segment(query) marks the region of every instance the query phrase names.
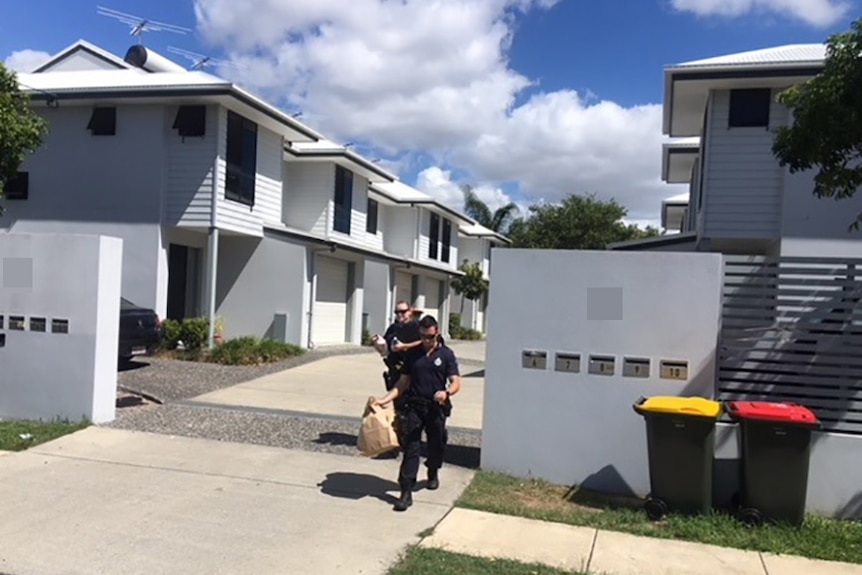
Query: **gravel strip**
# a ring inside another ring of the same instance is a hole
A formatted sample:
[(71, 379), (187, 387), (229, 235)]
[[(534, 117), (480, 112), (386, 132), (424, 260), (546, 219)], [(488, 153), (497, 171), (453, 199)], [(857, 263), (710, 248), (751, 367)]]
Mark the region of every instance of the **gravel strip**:
[(335, 346), (335, 347), (312, 350), (302, 355), (279, 362), (258, 366), (231, 366), (212, 363), (169, 359), (154, 357), (137, 358), (118, 372), (118, 385), (121, 390), (132, 392), (149, 398), (161, 403), (190, 398), (332, 356), (353, 354), (374, 353), (369, 347), (349, 346)]
[[(160, 403), (186, 399), (228, 387), (329, 357), (344, 355), (374, 353), (371, 348), (356, 346), (334, 346), (308, 351), (302, 355), (279, 362), (258, 366), (230, 366), (212, 363), (189, 361), (151, 357), (137, 358), (118, 372), (118, 386), (120, 390), (134, 393)], [(484, 366), (483, 362), (470, 359), (463, 359), (458, 362), (467, 366)]]
[[(317, 452), (323, 452), (361, 457), (356, 448), (359, 419), (355, 421), (298, 416), (290, 416), (188, 406), (144, 404), (139, 406), (118, 409), (116, 419), (105, 427), (260, 445)], [(467, 468), (479, 468), (481, 436), (475, 433), (466, 433), (450, 430), (446, 458), (446, 463)]]

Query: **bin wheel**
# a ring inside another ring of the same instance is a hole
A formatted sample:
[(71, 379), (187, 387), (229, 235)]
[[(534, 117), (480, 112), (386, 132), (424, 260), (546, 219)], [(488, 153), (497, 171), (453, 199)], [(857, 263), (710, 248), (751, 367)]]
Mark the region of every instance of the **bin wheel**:
[(746, 527), (759, 527), (763, 525), (763, 518), (761, 514), (757, 509), (751, 508), (747, 508), (740, 511), (738, 518)]
[(645, 502), (644, 507), (648, 518), (653, 521), (657, 521), (663, 518), (667, 514), (668, 510), (666, 503), (663, 500), (655, 498), (650, 498)]

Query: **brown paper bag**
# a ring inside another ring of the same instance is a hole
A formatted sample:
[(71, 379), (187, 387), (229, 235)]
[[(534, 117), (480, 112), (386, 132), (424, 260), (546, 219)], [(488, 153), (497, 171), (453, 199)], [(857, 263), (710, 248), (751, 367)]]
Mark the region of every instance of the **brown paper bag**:
[(372, 405), (373, 397), (367, 401), (357, 441), (357, 448), (362, 455), (372, 457), (398, 448), (399, 444), (397, 435), (394, 428), (395, 412), (391, 403), (386, 407)]

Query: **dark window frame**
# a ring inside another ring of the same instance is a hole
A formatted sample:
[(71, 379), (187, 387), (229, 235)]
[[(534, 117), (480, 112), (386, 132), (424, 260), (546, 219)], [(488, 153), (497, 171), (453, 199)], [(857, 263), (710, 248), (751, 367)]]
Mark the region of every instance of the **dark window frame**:
[(441, 261), (445, 263), (450, 263), (452, 223), (447, 217), (442, 220), (442, 228), (441, 241), (442, 245), (441, 254)]
[(204, 137), (206, 133), (206, 125), (207, 111), (205, 105), (181, 105), (178, 108), (171, 128), (177, 130), (179, 136), (184, 138), (189, 137)]
[(728, 128), (768, 128), (772, 101), (772, 90), (768, 88), (746, 88), (744, 89), (732, 89), (729, 96), (728, 113)]
[(116, 135), (117, 119), (117, 108), (114, 106), (95, 106), (92, 111), (91, 116), (87, 125), (87, 129), (90, 130), (92, 136), (112, 136)]
[(430, 212), (429, 223), (429, 246), (428, 257), (432, 260), (437, 260), (439, 255), (439, 248), (438, 244), (440, 237), (440, 216), (434, 212)]
[(225, 198), (229, 200), (250, 206), (254, 206), (255, 200), (256, 174), (257, 168), (257, 139), (258, 127), (256, 123), (232, 111), (228, 111), (226, 146)]
[(336, 163), (335, 170), (333, 204), (333, 231), (350, 235), (351, 229), (353, 190), (353, 172)]
[(3, 195), (4, 199), (12, 201), (29, 199), (29, 172), (25, 171), (18, 171), (15, 177), (11, 178), (4, 183), (3, 190)]
[(375, 200), (369, 197), (367, 203), (366, 226), (366, 232), (375, 235), (378, 233), (379, 207), (379, 203)]

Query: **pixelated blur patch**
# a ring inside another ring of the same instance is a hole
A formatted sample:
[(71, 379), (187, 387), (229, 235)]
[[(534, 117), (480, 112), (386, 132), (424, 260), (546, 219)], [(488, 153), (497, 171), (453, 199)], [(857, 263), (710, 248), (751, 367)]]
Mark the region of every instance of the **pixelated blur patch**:
[(623, 320), (623, 291), (622, 287), (598, 287), (596, 288), (588, 288), (587, 299), (587, 320)]
[(3, 258), (2, 267), (3, 274), (2, 277), (2, 284), (4, 289), (32, 289), (33, 285), (33, 263), (32, 258), (18, 258), (11, 257), (7, 258)]

